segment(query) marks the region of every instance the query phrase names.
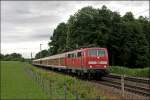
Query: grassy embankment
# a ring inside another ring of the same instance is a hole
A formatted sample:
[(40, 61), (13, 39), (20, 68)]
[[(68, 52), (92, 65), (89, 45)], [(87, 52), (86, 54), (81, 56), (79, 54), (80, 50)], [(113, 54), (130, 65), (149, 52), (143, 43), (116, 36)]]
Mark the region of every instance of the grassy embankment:
[(0, 62), (1, 64), (1, 84), (0, 82), (1, 86), (1, 97), (0, 95), (1, 100), (5, 99), (9, 99), (13, 100), (18, 99), (18, 100), (27, 99), (36, 99), (34, 100), (41, 98), (46, 99), (50, 98), (45, 94), (43, 93), (41, 88), (39, 87), (37, 83), (36, 83), (30, 78), (28, 76), (25, 72), (23, 67), (24, 65), (25, 64), (21, 62), (9, 61), (2, 61)]
[[(50, 89), (49, 93), (53, 100), (54, 99), (64, 99), (65, 91), (66, 91), (66, 98), (68, 99), (72, 99), (74, 100), (78, 98), (79, 100), (83, 100), (87, 99), (90, 100), (94, 99), (95, 100), (100, 97), (101, 100), (106, 99), (108, 99), (104, 96), (105, 94), (105, 93), (99, 89), (93, 84), (87, 81), (85, 81), (78, 79), (77, 78), (62, 74), (50, 71), (48, 71), (34, 67), (30, 65), (29, 64), (31, 71), (32, 69), (32, 72), (41, 77), (42, 77), (42, 78), (45, 83), (45, 84), (48, 83), (48, 86), (46, 85), (44, 85), (44, 87), (48, 87), (50, 85), (51, 85)], [(65, 86), (66, 86), (66, 90), (65, 90)], [(46, 89), (45, 89), (46, 91), (48, 90)], [(45, 81), (50, 81), (48, 82)], [(37, 79), (39, 79), (38, 77)], [(65, 83), (66, 85), (64, 85)]]
[(118, 66), (110, 66), (110, 68), (108, 68), (108, 72), (123, 75), (121, 74), (125, 74), (127, 76), (140, 77), (150, 77), (150, 68), (146, 67), (148, 68), (130, 68)]
[[(105, 93), (99, 89), (94, 85), (89, 82), (77, 79), (77, 78), (66, 75), (61, 74), (50, 71), (41, 70), (41, 69), (34, 67), (31, 65), (25, 63), (19, 62), (15, 62), (11, 61), (9, 62), (1, 62), (1, 99), (47, 99), (47, 98), (52, 99), (64, 99), (65, 97), (65, 91), (66, 93), (66, 98), (69, 99), (76, 99), (77, 97), (80, 99), (87, 99), (91, 98), (92, 99), (96, 99), (98, 95), (99, 97), (100, 95), (101, 99), (108, 99), (105, 97)], [(149, 68), (139, 69), (134, 69), (124, 68), (116, 66), (114, 66), (107, 69), (112, 73), (121, 74), (125, 73), (128, 76), (148, 77), (149, 75)], [(31, 73), (26, 74), (23, 66), (26, 66), (26, 69), (32, 73), (32, 75), (28, 75), (31, 74)], [(37, 81), (37, 83), (34, 81), (33, 81), (31, 77)], [(40, 85), (41, 83), (41, 81), (43, 85)], [(43, 88), (44, 92), (42, 90)], [(45, 94), (47, 93), (48, 95)], [(65, 87), (66, 85), (66, 89)]]
[(64, 99), (66, 93), (66, 98), (69, 99), (77, 99), (77, 98), (81, 100), (82, 99), (95, 99), (99, 97), (103, 100), (103, 99), (107, 99), (104, 95), (106, 94), (103, 92), (94, 85), (89, 82), (77, 79), (78, 78), (68, 76), (68, 75), (61, 74), (50, 71), (42, 70), (31, 65), (26, 63), (9, 61), (10, 62), (4, 62), (6, 61), (2, 62), (1, 63), (1, 99), (47, 99), (49, 98), (50, 100), (57, 99)]

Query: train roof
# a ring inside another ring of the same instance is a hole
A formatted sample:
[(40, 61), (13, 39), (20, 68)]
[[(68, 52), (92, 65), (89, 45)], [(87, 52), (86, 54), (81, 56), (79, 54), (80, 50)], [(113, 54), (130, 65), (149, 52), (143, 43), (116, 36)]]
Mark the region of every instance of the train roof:
[(66, 54), (72, 53), (79, 52), (83, 50), (92, 49), (105, 49), (107, 48), (94, 47), (90, 47), (88, 48), (82, 48), (75, 50), (66, 52), (59, 54), (54, 55), (42, 58), (34, 60), (32, 61), (36, 61), (49, 59), (53, 59), (65, 57)]
[(91, 47), (87, 48), (82, 48), (71, 51), (66, 52), (64, 53), (68, 53), (79, 52), (83, 50), (92, 49), (108, 49), (106, 48), (94, 47)]
[(44, 60), (49, 59), (53, 59), (65, 57), (65, 54), (67, 53), (61, 53), (63, 54), (58, 54), (46, 57), (37, 59), (36, 60), (32, 60), (35, 61)]

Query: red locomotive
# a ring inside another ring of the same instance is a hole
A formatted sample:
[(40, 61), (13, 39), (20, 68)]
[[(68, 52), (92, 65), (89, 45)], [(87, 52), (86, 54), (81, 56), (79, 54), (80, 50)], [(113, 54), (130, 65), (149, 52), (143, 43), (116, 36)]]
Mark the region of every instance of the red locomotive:
[(70, 71), (76, 73), (96, 73), (100, 74), (104, 73), (106, 69), (109, 65), (108, 53), (106, 48), (84, 48), (82, 49), (76, 50), (55, 55), (39, 59), (33, 60), (33, 64), (36, 65), (41, 66), (48, 67), (60, 70), (65, 70)]

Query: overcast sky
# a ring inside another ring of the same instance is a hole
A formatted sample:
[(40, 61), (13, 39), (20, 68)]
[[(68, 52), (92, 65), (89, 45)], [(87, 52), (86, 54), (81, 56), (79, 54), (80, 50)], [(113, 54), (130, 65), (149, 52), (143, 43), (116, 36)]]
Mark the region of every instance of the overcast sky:
[(1, 4), (1, 52), (4, 54), (15, 52), (20, 53), (24, 56), (22, 57), (29, 58), (32, 51), (33, 55), (34, 56), (40, 49), (40, 44), (43, 44), (41, 49), (48, 49), (48, 42), (50, 41), (50, 37), (53, 33), (53, 31), (59, 23), (63, 22), (67, 22), (69, 16), (74, 14), (79, 9), (86, 6), (92, 6), (95, 8), (101, 8), (103, 4), (104, 5), (108, 6), (107, 7), (113, 11), (118, 11), (123, 16), (126, 12), (130, 11), (134, 14), (136, 18), (141, 15), (149, 17), (149, 2), (147, 1), (2, 1)]

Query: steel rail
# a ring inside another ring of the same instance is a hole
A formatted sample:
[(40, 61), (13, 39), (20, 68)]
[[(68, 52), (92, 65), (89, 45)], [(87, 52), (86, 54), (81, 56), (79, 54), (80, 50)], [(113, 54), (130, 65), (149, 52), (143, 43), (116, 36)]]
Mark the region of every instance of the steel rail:
[[(124, 90), (136, 93), (141, 94), (145, 96), (150, 96), (150, 79), (148, 78), (142, 78), (132, 77), (126, 76), (128, 77), (124, 77)], [(111, 74), (104, 76), (101, 81), (94, 81), (97, 83), (106, 85), (114, 87), (119, 89), (123, 88), (121, 86), (121, 75)]]
[[(125, 80), (134, 81), (147, 84), (150, 84), (150, 78), (145, 78), (135, 77), (125, 76)], [(115, 74), (108, 74), (107, 77), (119, 79), (121, 79), (121, 75)]]

